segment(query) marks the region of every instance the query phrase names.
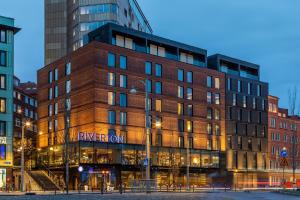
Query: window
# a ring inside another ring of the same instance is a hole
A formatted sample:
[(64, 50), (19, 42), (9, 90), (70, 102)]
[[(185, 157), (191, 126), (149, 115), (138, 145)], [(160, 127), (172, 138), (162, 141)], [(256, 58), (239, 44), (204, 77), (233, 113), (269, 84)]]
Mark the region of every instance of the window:
[(113, 92), (108, 92), (108, 104), (114, 106), (115, 104), (115, 93)]
[(66, 91), (67, 94), (70, 93), (71, 89), (71, 82), (72, 81), (68, 80), (66, 82), (66, 89), (65, 87)]
[(56, 82), (58, 79), (58, 70), (57, 67), (54, 71), (54, 78)]
[(228, 78), (227, 81), (227, 90), (230, 91), (231, 89), (231, 78)]
[(52, 115), (52, 105), (48, 105), (48, 116), (51, 117)]
[(120, 93), (120, 107), (127, 107), (127, 95), (124, 93)]
[(127, 76), (125, 75), (120, 75), (120, 87), (123, 88), (127, 88)]
[(252, 86), (251, 83), (248, 83), (247, 91), (248, 95), (251, 95), (251, 90)]
[(180, 132), (184, 132), (184, 120), (180, 119), (178, 119), (178, 131)]
[(248, 167), (247, 153), (247, 152), (243, 154), (243, 167), (247, 169)]
[(6, 88), (6, 75), (5, 74), (1, 74), (0, 77), (0, 89), (5, 90)]
[(233, 94), (232, 99), (232, 105), (235, 106), (237, 105), (237, 94)]
[(211, 103), (210, 104), (212, 103), (212, 93), (211, 92), (207, 92), (207, 103)]
[(183, 115), (184, 113), (184, 104), (182, 103), (178, 103), (178, 115)]
[(57, 98), (58, 96), (58, 91), (59, 93), (58, 88), (58, 86), (57, 85), (53, 88), (55, 89), (54, 92), (54, 98)]
[(192, 71), (188, 71), (187, 74), (187, 82), (189, 83), (193, 83), (193, 72)]
[(215, 120), (220, 120), (220, 110), (216, 109), (215, 108), (214, 112), (215, 110), (214, 115)]
[(145, 74), (150, 75), (152, 75), (152, 63), (150, 62), (146, 62), (145, 65)]
[(220, 89), (220, 79), (219, 78), (215, 78), (215, 87), (216, 89)]
[(125, 56), (120, 56), (120, 69), (127, 69), (127, 57)]
[(54, 131), (56, 132), (58, 129), (58, 122), (56, 118), (54, 121)]
[(7, 39), (6, 30), (0, 30), (0, 43), (6, 43)]
[(207, 141), (207, 149), (210, 150), (212, 149), (212, 141), (213, 140), (209, 139)]
[(48, 133), (51, 133), (52, 131), (52, 121), (48, 121)]
[(248, 138), (248, 149), (251, 150), (252, 150), (252, 138)]
[(231, 136), (228, 136), (227, 140), (227, 144), (229, 149), (232, 149), (232, 141)]
[(261, 96), (261, 85), (257, 85), (257, 96)]
[(252, 102), (252, 108), (255, 109), (256, 109), (256, 99), (257, 98), (253, 97)]
[(242, 81), (238, 80), (238, 92), (241, 92), (241, 82)]
[(115, 86), (115, 74), (110, 72), (108, 74), (108, 85), (111, 86)]
[(58, 103), (55, 103), (54, 106), (54, 114), (57, 115), (58, 113)]
[(187, 88), (187, 98), (188, 100), (192, 100), (193, 98), (193, 89), (191, 88)]
[(48, 74), (48, 83), (52, 83), (53, 78), (52, 73), (52, 71), (49, 71)]
[(178, 69), (177, 71), (178, 77), (178, 81), (184, 81), (184, 70), (182, 69)]
[(108, 67), (110, 67), (114, 68), (116, 64), (115, 61), (115, 54), (111, 53), (109, 53), (108, 56)]
[(212, 119), (213, 117), (213, 112), (212, 108), (207, 108), (207, 119)]
[(207, 76), (207, 87), (211, 88), (212, 86), (212, 77), (211, 76)]
[(65, 74), (66, 76), (71, 74), (71, 63), (70, 62), (66, 64), (65, 69)]
[(221, 94), (217, 93), (213, 96), (215, 96), (215, 104), (219, 105), (220, 103), (220, 95)]
[(0, 135), (1, 137), (6, 136), (6, 121), (0, 121)]
[(124, 125), (122, 126), (127, 125), (127, 113), (125, 112), (120, 112), (120, 125)]
[(194, 144), (193, 146), (194, 142), (193, 144), (193, 138), (191, 137), (189, 137), (189, 144), (188, 142), (189, 148), (194, 148)]
[(156, 64), (155, 69), (156, 70), (155, 73), (156, 77), (162, 77), (162, 65), (160, 64)]
[(182, 86), (178, 86), (178, 98), (184, 98), (184, 88)]
[(191, 104), (190, 103), (187, 107), (187, 115), (189, 116), (193, 116), (193, 105)]
[(186, 123), (187, 127), (187, 131), (188, 133), (192, 133), (193, 131), (193, 122), (188, 120)]
[(162, 134), (157, 134), (157, 146), (162, 146)]
[(66, 111), (67, 109), (69, 111), (71, 108), (71, 99), (69, 98), (67, 98), (65, 103), (66, 107)]
[(178, 139), (178, 144), (179, 148), (184, 148), (184, 137), (183, 136), (179, 136)]
[(6, 145), (5, 144), (1, 144), (0, 147), (0, 159), (2, 160), (6, 160)]
[(246, 96), (243, 96), (243, 107), (246, 108), (247, 106), (247, 100)]
[(215, 125), (215, 134), (216, 136), (220, 136), (221, 135), (220, 130), (220, 126), (219, 125)]
[(1, 113), (5, 113), (6, 111), (6, 99), (4, 98), (0, 98), (0, 111)]
[(209, 122), (209, 124), (207, 124), (207, 133), (208, 135), (212, 135), (212, 126)]
[(238, 148), (241, 149), (242, 149), (242, 137), (240, 136), (238, 136)]
[(155, 109), (157, 112), (161, 112), (162, 107), (160, 106), (162, 106), (161, 101), (162, 100), (155, 100)]
[(276, 128), (276, 119), (275, 118), (271, 118), (270, 121), (270, 127), (272, 128)]
[(155, 85), (155, 90), (156, 94), (162, 94), (162, 83), (160, 82), (156, 82)]
[(146, 81), (146, 87), (148, 92), (151, 93), (152, 91), (152, 81), (148, 79)]
[(0, 51), (0, 66), (7, 66), (7, 52), (5, 51)]
[(111, 124), (115, 124), (116, 122), (116, 112), (114, 111), (110, 111), (112, 110), (108, 111), (108, 123)]

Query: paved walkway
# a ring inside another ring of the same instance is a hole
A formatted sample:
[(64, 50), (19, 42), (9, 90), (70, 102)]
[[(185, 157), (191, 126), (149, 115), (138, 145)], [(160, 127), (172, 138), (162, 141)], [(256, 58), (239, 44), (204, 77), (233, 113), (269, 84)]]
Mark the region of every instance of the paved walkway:
[(0, 200), (87, 200), (133, 200), (192, 200), (237, 200), (295, 200), (300, 199), (299, 197), (287, 195), (283, 195), (270, 192), (258, 192), (253, 192), (223, 192), (201, 193), (161, 193), (141, 194), (137, 194), (129, 193), (121, 195), (119, 194), (107, 194), (103, 195), (99, 194), (87, 194), (57, 195), (56, 196), (52, 195), (42, 194), (44, 195), (26, 196), (21, 195), (9, 196), (0, 196)]

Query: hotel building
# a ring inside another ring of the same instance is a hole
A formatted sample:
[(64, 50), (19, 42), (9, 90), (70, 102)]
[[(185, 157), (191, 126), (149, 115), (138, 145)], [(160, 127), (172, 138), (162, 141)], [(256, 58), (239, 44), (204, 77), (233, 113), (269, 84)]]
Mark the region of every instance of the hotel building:
[[(295, 167), (295, 179), (300, 179), (300, 162), (299, 147), (300, 129), (299, 131), (300, 124), (300, 120), (299, 116), (289, 116), (288, 109), (284, 109), (279, 107), (279, 98), (274, 96), (269, 96), (269, 113), (268, 111), (269, 119), (269, 123), (268, 134), (269, 140), (268, 147), (270, 162), (270, 186), (279, 186), (282, 184), (283, 180), (287, 182), (293, 182), (293, 167)], [(284, 166), (285, 170), (285, 174), (283, 174), (283, 163), (281, 155), (280, 155), (283, 148), (286, 148), (287, 154), (286, 160), (287, 160), (286, 166)], [(293, 157), (293, 152), (295, 156)]]
[(219, 54), (208, 56), (208, 67), (216, 70), (225, 73), (225, 79), (226, 85), (225, 94), (225, 106), (226, 110), (225, 121), (226, 145), (226, 167), (235, 186), (240, 187), (254, 187), (265, 186), (268, 182), (268, 177), (267, 173), (268, 165), (268, 136), (267, 132), (268, 124), (268, 84), (260, 81), (260, 73), (258, 65)]
[[(206, 50), (184, 44), (110, 23), (88, 34), (85, 39), (86, 45), (58, 60), (38, 70), (38, 126), (40, 133), (38, 137), (39, 160), (54, 173), (63, 175), (65, 169), (64, 162), (65, 121), (69, 123), (69, 135), (70, 141), (69, 148), (71, 177), (70, 184), (70, 189), (76, 189), (81, 182), (87, 184), (91, 187), (99, 189), (101, 181), (117, 187), (121, 182), (127, 186), (135, 185), (135, 180), (145, 179), (145, 103), (149, 104), (152, 125), (151, 134), (151, 178), (155, 180), (158, 185), (186, 185), (187, 180), (186, 171), (189, 166), (190, 185), (201, 186), (220, 183), (224, 186), (226, 160), (225, 155), (226, 148), (225, 123), (225, 74), (216, 70), (207, 68), (207, 54)], [(149, 101), (145, 102), (145, 90), (149, 92)], [(139, 92), (135, 94), (129, 93), (132, 86)], [(78, 166), (83, 167), (83, 172), (78, 172)], [(69, 121), (66, 113), (70, 113)]]

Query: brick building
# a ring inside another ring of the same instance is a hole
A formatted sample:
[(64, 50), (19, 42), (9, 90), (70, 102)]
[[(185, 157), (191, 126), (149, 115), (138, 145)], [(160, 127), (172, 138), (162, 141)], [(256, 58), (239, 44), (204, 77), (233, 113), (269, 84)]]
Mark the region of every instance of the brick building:
[[(152, 123), (151, 143), (151, 178), (157, 181), (158, 185), (186, 185), (186, 167), (190, 166), (190, 183), (199, 186), (222, 182), (224, 185), (225, 155), (225, 74), (207, 67), (206, 50), (194, 47), (145, 33), (129, 29), (113, 24), (108, 24), (89, 34), (89, 44), (46, 66), (38, 71), (38, 112), (39, 120), (38, 124), (40, 132), (38, 139), (39, 160), (56, 174), (64, 175), (64, 128), (66, 113), (70, 111), (69, 130), (71, 143), (69, 147), (71, 171), (70, 188), (77, 188), (78, 184), (83, 182), (91, 187), (99, 188), (100, 177), (104, 177), (105, 183), (116, 186), (121, 182), (128, 186), (133, 184), (134, 180), (143, 179), (145, 170), (143, 164), (145, 156), (145, 99), (144, 86), (138, 81), (145, 81), (146, 87), (150, 94), (151, 119)], [(133, 95), (129, 92), (132, 87), (136, 88), (139, 93)], [(80, 179), (78, 171), (78, 166), (82, 166), (84, 170)]]
[[(268, 134), (269, 140), (268, 147), (270, 162), (270, 185), (275, 186), (281, 185), (282, 181), (293, 182), (293, 167), (294, 165), (296, 170), (296, 174), (295, 178), (300, 180), (300, 162), (299, 147), (300, 129), (299, 131), (300, 124), (300, 120), (299, 116), (290, 116), (288, 110), (279, 107), (279, 98), (274, 96), (269, 96), (269, 113), (268, 111), (269, 119), (269, 123)], [(280, 153), (284, 147), (287, 151), (287, 160), (288, 166), (285, 166), (285, 177), (283, 177), (283, 167), (281, 163), (282, 159)], [(295, 156), (293, 160), (293, 152)], [(293, 161), (296, 163), (293, 165)]]

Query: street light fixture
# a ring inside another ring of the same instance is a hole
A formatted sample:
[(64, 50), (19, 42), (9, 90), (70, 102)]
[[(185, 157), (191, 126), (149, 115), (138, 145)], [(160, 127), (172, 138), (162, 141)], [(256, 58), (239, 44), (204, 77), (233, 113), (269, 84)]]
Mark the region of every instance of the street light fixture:
[[(29, 128), (31, 126), (31, 122), (30, 121), (26, 121), (26, 122), (22, 124), (22, 130), (21, 147), (21, 191), (24, 192), (25, 190), (25, 168), (24, 170), (25, 166), (24, 151), (24, 140), (25, 128)], [(18, 109), (18, 113), (20, 113), (19, 111)]]
[[(149, 93), (147, 89), (147, 86), (146, 81), (140, 80), (139, 82), (143, 84), (145, 89), (145, 105), (146, 103), (145, 108), (146, 121), (145, 125), (146, 131), (146, 144), (145, 148), (146, 152), (146, 161), (145, 159), (146, 167), (146, 193), (150, 193), (150, 144), (151, 130), (149, 114), (149, 109), (150, 111), (149, 104)], [(130, 93), (135, 94), (137, 93), (137, 90), (133, 87), (130, 91)]]

